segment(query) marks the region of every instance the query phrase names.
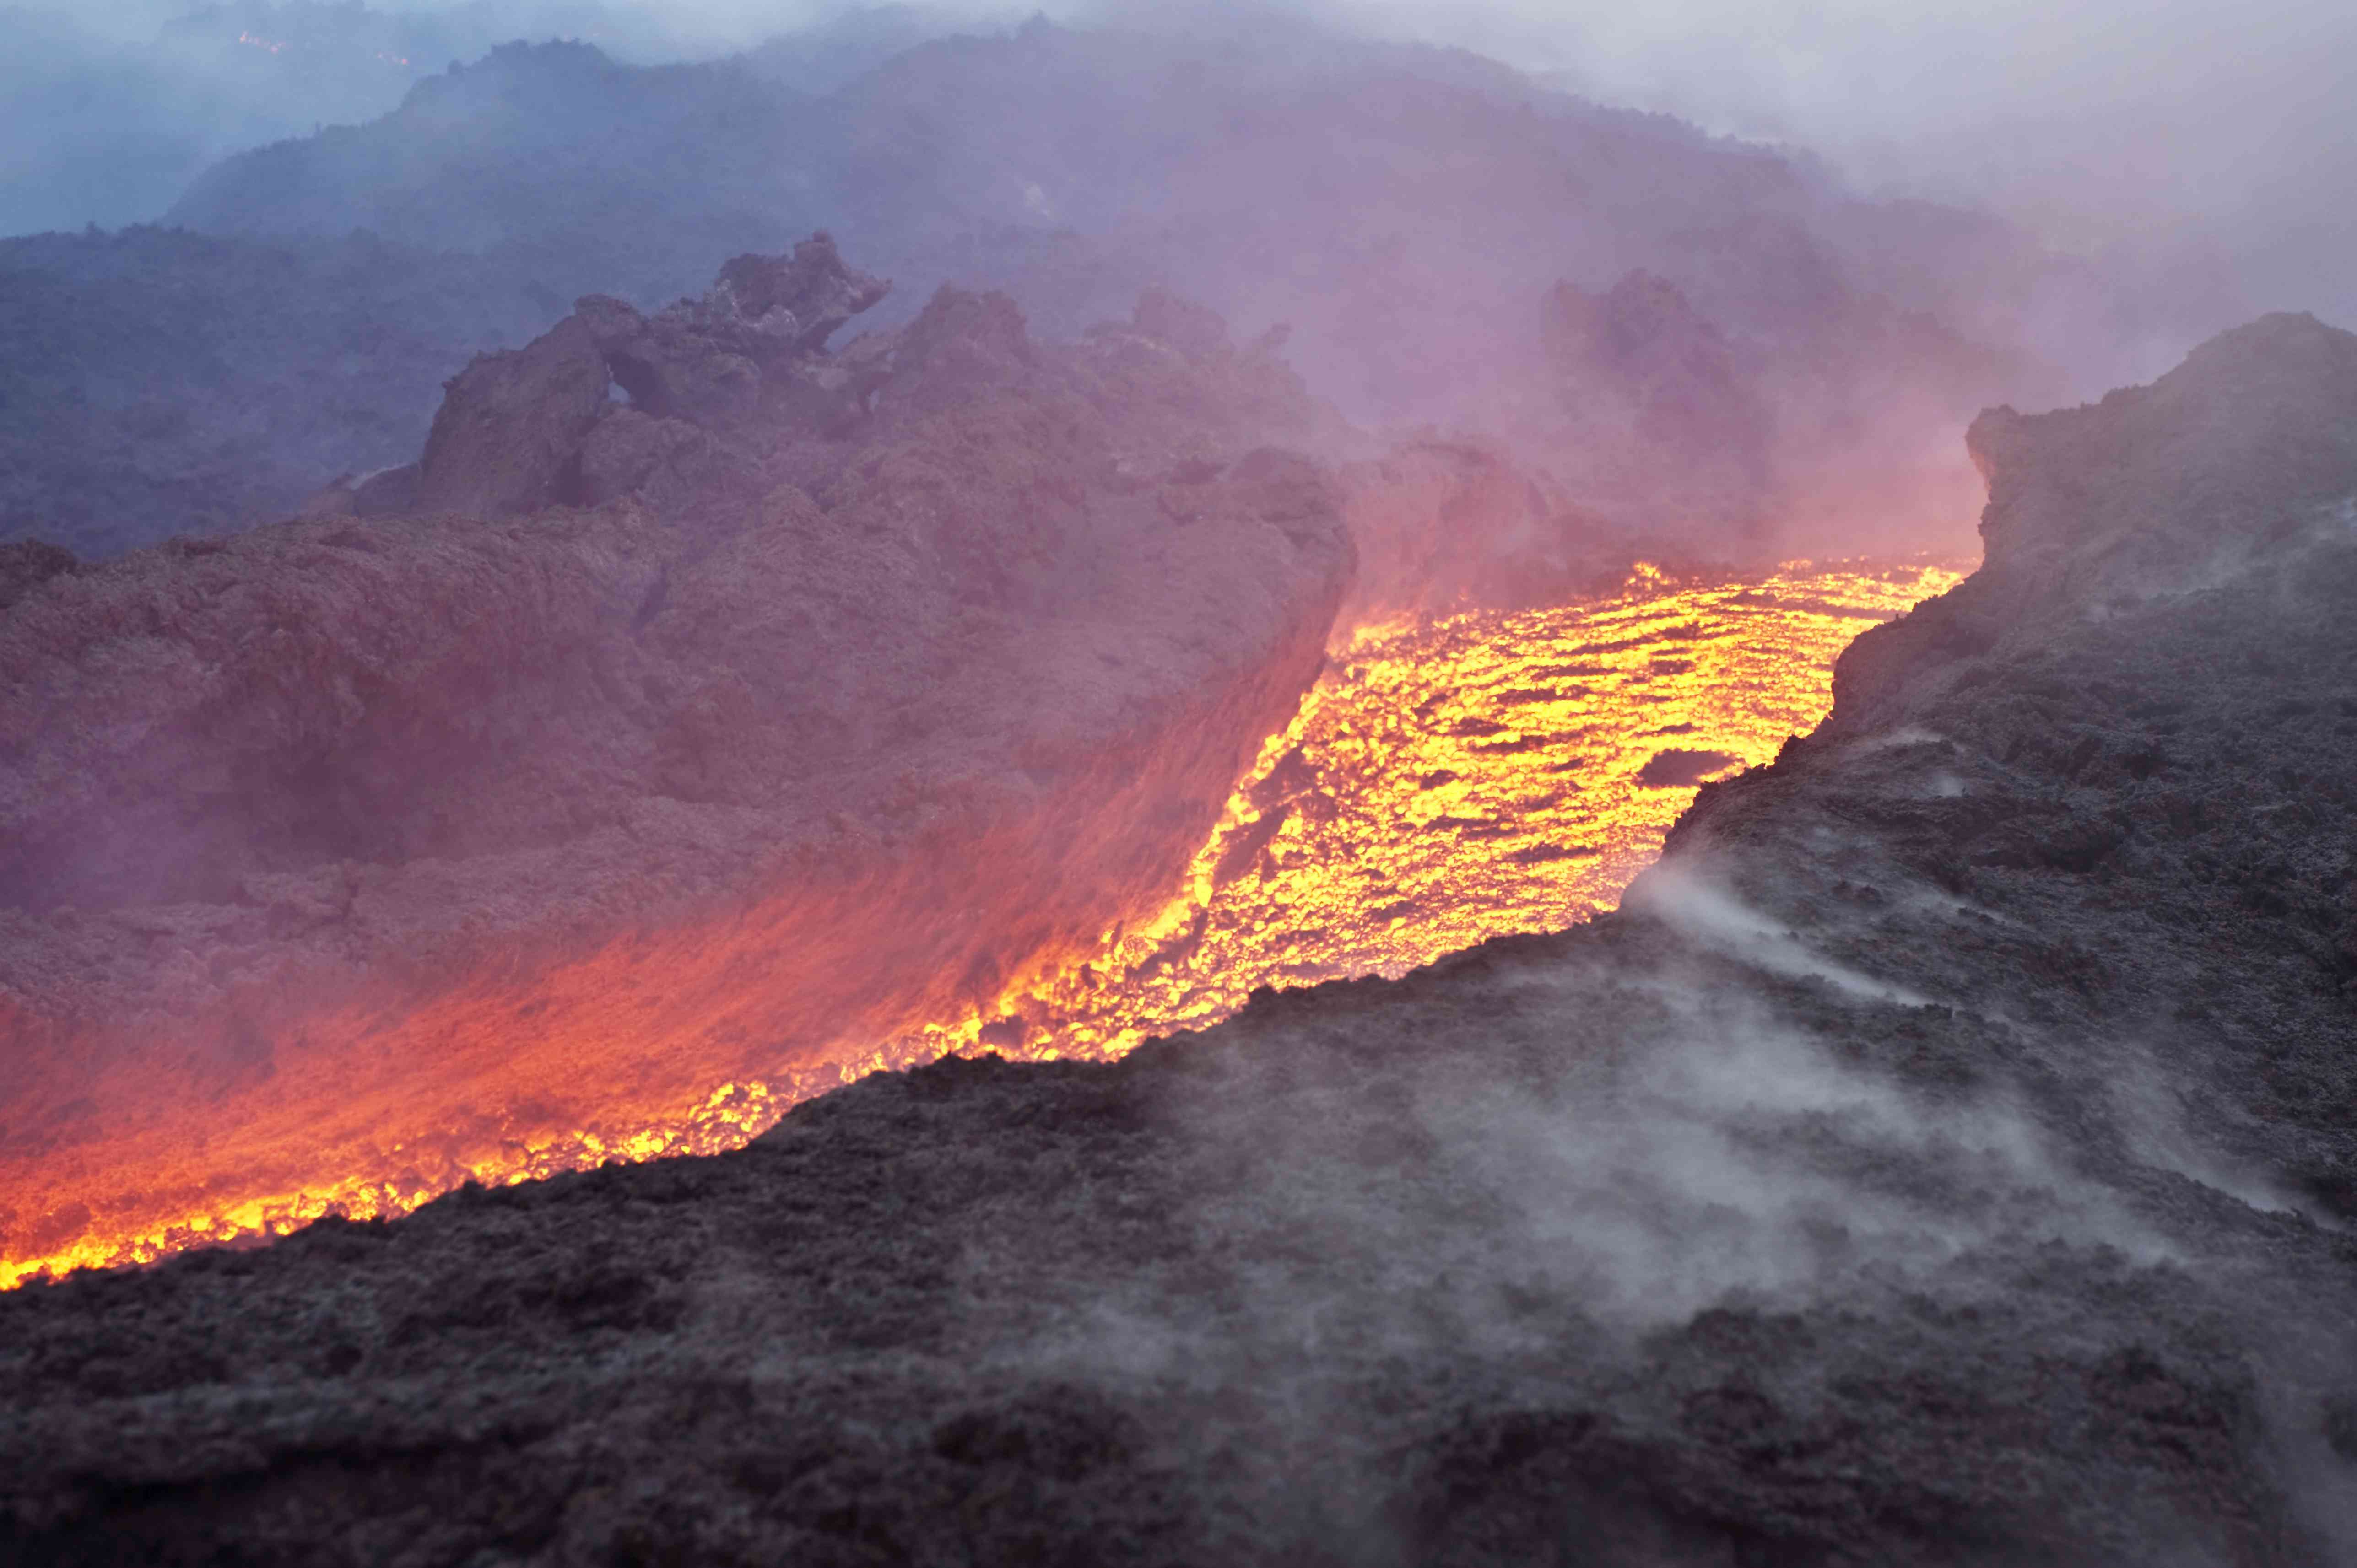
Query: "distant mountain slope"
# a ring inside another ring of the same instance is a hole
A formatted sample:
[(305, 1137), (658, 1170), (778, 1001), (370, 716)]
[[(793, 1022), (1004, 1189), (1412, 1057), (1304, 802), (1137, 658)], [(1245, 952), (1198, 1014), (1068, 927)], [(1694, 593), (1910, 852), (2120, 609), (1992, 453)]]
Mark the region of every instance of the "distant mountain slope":
[(266, 238), (337, 237), (362, 228), (423, 249), (479, 251), (563, 232), (605, 254), (653, 253), (673, 258), (809, 230), (782, 208), (797, 204), (796, 158), (779, 152), (812, 141), (818, 123), (795, 96), (737, 63), (640, 68), (620, 65), (587, 43), (503, 44), (479, 62), (420, 82), (393, 113), (361, 127), (339, 127), (240, 156), (208, 172), (167, 214), (167, 222), (221, 233)]
[[(2084, 282), (1997, 221), (1931, 207), (1861, 203), (1777, 150), (1715, 140), (1668, 118), (1607, 110), (1538, 87), (1502, 66), (1458, 52), (1356, 41), (1293, 24), (1259, 20), (1195, 36), (1028, 25), (1007, 35), (937, 38), (814, 97), (777, 85), (779, 50), (748, 60), (640, 72), (576, 46), (512, 47), (421, 87), (384, 120), (230, 160), (191, 188), (171, 221), (244, 235), (333, 234), (365, 226), (408, 244), (482, 250), (555, 235), (624, 277), (700, 278), (719, 252), (768, 246), (822, 225), (899, 279), (908, 300), (951, 275), (1006, 286), (1046, 329), (1070, 332), (1125, 306), (1144, 283), (1171, 281), (1252, 331), (1289, 322), (1289, 352), (1318, 390), (1363, 419), (1549, 426), (1534, 345), (1540, 301), (1558, 280), (1602, 289), (1638, 267), (1663, 274), (1732, 339), (1799, 364), (1841, 358), (1861, 312), (1923, 316), (1978, 349), (1908, 360), (1909, 420), (1939, 419), (1943, 448), (1982, 402), (2049, 392), (2023, 326), (2040, 303)], [(1813, 388), (1802, 426), (1850, 430), (1843, 461), (1921, 441), (1894, 442), (1886, 389)], [(1796, 478), (1829, 460), (1814, 431), (1790, 455)]]
[[(1503, 67), (1463, 53), (1355, 41), (1267, 18), (1195, 37), (1028, 24), (1008, 35), (942, 37), (860, 65), (931, 23), (892, 12), (866, 24), (707, 65), (630, 68), (583, 44), (512, 45), (418, 84), (390, 115), (231, 157), (192, 185), (169, 221), (231, 240), (311, 247), (365, 231), (420, 256), (400, 282), (388, 271), (282, 279), (284, 303), (218, 395), (258, 406), (264, 385), (317, 380), (349, 351), (328, 320), (365, 317), (417, 339), (408, 378), (363, 377), (347, 406), (271, 425), (273, 477), (191, 516), (184, 455), (144, 449), (107, 414), (67, 415), (59, 462), (32, 449), (5, 526), (103, 543), (253, 519), (364, 458), (414, 447), (431, 403), (417, 385), (435, 352), (448, 375), (483, 341), (521, 342), (589, 290), (651, 304), (694, 288), (720, 261), (824, 227), (899, 284), (884, 326), (950, 276), (1005, 288), (1048, 334), (1071, 335), (1164, 281), (1219, 309), (1248, 337), (1276, 329), (1313, 389), (1361, 421), (1491, 430), (1549, 472), (1567, 499), (1602, 514), (1753, 550), (1872, 542), (1889, 524), (1966, 526), (1975, 484), (1953, 436), (1983, 403), (2051, 396), (2060, 381), (2039, 324), (2062, 311), (2104, 342), (2104, 291), (1995, 220), (1932, 207), (1853, 200), (1798, 159), (1544, 91)], [(1681, 304), (1630, 318), (1675, 325), (1674, 341), (1567, 357), (1544, 327), (1558, 283), (1602, 298), (1640, 273), (1665, 283)], [(83, 382), (115, 375), (108, 339), (47, 329), (24, 373), (102, 406)], [(182, 280), (145, 240), (156, 266), (116, 298), (125, 318), (175, 315), (182, 287), (214, 288), (205, 263)], [(13, 261), (72, 282), (94, 263), (55, 243)], [(1652, 371), (1676, 344), (1703, 345), (1703, 376)]]
[[(562, 231), (601, 252), (669, 253), (769, 242), (818, 223), (908, 271), (915, 292), (978, 259), (1031, 268), (1042, 242), (1074, 233), (1113, 242), (1128, 265), (1214, 271), (1231, 308), (1247, 293), (1279, 313), (1328, 297), (1450, 284), (1522, 333), (1537, 293), (1566, 274), (1592, 283), (1709, 248), (1709, 234), (1743, 220), (1781, 219), (1819, 240), (1821, 281), (1889, 295), (1898, 306), (1967, 318), (1995, 291), (2008, 306), (2044, 275), (2045, 261), (2001, 223), (1915, 206), (1894, 222), (1774, 150), (1715, 140), (1669, 118), (1607, 110), (1539, 88), (1501, 66), (1461, 53), (1360, 41), (1265, 21), (1228, 37), (1073, 29), (1035, 22), (1009, 35), (946, 37), (918, 45), (815, 98), (790, 88), (791, 39), (735, 61), (642, 71), (580, 45), (514, 45), (419, 86), (382, 120), (245, 155), (211, 170), (169, 211), (169, 222), (246, 236), (336, 235), (361, 227), (422, 247), (479, 249)], [(1706, 308), (1763, 301), (1696, 263)], [(1071, 298), (1064, 277), (1038, 302), (1084, 323), (1103, 309)], [(1377, 404), (1417, 402), (1396, 388), (1369, 393)]]
[(329, 478), (402, 462), (413, 456), (447, 378), (477, 350), (526, 340), (601, 277), (573, 269), (562, 252), (484, 258), (418, 253), (363, 235), (333, 241), (255, 242), (149, 229), (0, 242), (0, 537), (41, 536), (86, 556), (105, 556), (176, 533), (213, 533), (288, 511)]
[(637, 59), (664, 58), (670, 51), (653, 18), (571, 0), (472, 0), (465, 5), (385, 11), (348, 0), (231, 0), (189, 7), (145, 38), (126, 38), (124, 19), (62, 10), (0, 10), (0, 235), (151, 221), (208, 166), (226, 155), (335, 124), (371, 119), (394, 108), (413, 84), (512, 37), (577, 37)]

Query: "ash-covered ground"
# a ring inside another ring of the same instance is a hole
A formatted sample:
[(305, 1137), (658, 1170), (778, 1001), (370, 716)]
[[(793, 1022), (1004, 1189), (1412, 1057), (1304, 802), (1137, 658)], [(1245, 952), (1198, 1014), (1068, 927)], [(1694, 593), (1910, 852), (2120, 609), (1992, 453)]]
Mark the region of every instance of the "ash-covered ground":
[(30, 1563), (2330, 1563), (2357, 1553), (2357, 338), (2282, 316), (2217, 338), (2158, 384), (2054, 415), (1985, 415), (1974, 445), (1992, 484), (1984, 570), (1844, 656), (1832, 720), (1770, 766), (1706, 789), (1620, 913), (1561, 935), (1499, 941), (1408, 976), (1264, 996), (1230, 1024), (1098, 1067), (951, 1060), (815, 1101), (743, 1152), (457, 1193), (396, 1224), (323, 1223), (275, 1246), (31, 1287), (0, 1302), (0, 1559)]

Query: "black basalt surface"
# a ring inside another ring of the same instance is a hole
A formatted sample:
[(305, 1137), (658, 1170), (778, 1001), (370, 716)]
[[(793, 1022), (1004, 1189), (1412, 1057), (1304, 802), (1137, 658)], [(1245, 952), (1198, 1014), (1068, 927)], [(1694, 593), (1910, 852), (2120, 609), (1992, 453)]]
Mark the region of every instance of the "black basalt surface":
[(27, 1289), (0, 1301), (0, 1559), (20, 1563), (2333, 1563), (2357, 1546), (2357, 339), (2275, 317), (2213, 342), (2158, 384), (2059, 415), (1987, 415), (1975, 438), (1993, 484), (1984, 571), (1845, 656), (1835, 716), (1771, 767), (1708, 787), (1621, 912), (1563, 935), (1501, 940), (1408, 976), (1265, 995), (1230, 1023), (1105, 1066), (952, 1060), (815, 1101), (744, 1152), (457, 1194), (397, 1224), (321, 1223), (274, 1246)]

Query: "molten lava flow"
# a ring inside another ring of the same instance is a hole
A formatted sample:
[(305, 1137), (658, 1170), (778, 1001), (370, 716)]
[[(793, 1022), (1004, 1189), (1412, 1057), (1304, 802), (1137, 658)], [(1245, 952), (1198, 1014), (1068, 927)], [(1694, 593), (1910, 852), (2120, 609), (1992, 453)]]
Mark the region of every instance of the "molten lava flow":
[(1788, 736), (1812, 730), (1829, 707), (1832, 660), (1857, 632), (1956, 584), (1963, 574), (1947, 566), (1817, 568), (1797, 563), (1764, 579), (1680, 587), (1641, 566), (1621, 596), (1602, 603), (1365, 629), (1343, 648), (1287, 731), (1273, 739), (1190, 870), (1189, 888), (1148, 930), (1109, 934), (1103, 950), (1042, 968), (1004, 994), (995, 1014), (927, 1030), (917, 1058), (983, 1047), (1029, 1058), (1118, 1056), (1151, 1036), (1211, 1025), (1240, 1008), (1252, 990), (1376, 973), (1390, 977), (1501, 934), (1562, 929), (1603, 910), (1654, 856), (1697, 782), (1770, 759)]
[[(468, 1178), (501, 1184), (621, 1159), (718, 1152), (762, 1133), (791, 1104), (868, 1071), (981, 1048), (1025, 1058), (1115, 1057), (1152, 1035), (1211, 1024), (1240, 1007), (1252, 989), (1405, 970), (1502, 933), (1563, 929), (1609, 906), (1654, 854), (1697, 779), (1769, 759), (1788, 735), (1810, 730), (1830, 705), (1830, 661), (1857, 632), (1953, 585), (1961, 574), (1944, 566), (1816, 568), (1797, 564), (1765, 578), (1689, 585), (1641, 568), (1618, 597), (1577, 606), (1363, 628), (1341, 648), (1290, 726), (1268, 743), (1168, 908), (1145, 929), (1108, 933), (1093, 950), (1042, 953), (989, 1004), (813, 1065), (737, 1079), (677, 1101), (618, 1105), (606, 1124), (554, 1128), (518, 1109), (490, 1128), (383, 1148), (381, 1165), (282, 1180), (273, 1196), (191, 1202), (173, 1219), (85, 1229), (69, 1242), (0, 1261), (0, 1288), (80, 1266), (144, 1262), (188, 1247), (281, 1233), (331, 1211), (360, 1218), (402, 1213)], [(448, 1019), (496, 1056), (497, 1019)], [(586, 992), (576, 1009), (586, 1018), (614, 1014), (612, 999)], [(611, 1055), (628, 1043), (582, 1037), (576, 1048)], [(567, 1005), (560, 975), (533, 1006)], [(538, 1060), (506, 1064), (517, 1073), (554, 1069)]]

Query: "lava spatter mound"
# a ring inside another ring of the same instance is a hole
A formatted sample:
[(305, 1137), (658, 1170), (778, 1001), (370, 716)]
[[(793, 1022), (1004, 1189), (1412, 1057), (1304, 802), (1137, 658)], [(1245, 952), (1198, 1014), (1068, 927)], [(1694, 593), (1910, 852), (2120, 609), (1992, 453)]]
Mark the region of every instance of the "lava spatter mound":
[(394, 1224), (322, 1223), (261, 1252), (208, 1253), (0, 1297), (0, 1541), (27, 1561), (748, 1562), (2309, 1563), (2348, 1557), (2357, 1333), (2351, 1326), (2357, 1041), (2350, 779), (2357, 773), (2357, 338), (2275, 317), (2209, 347), (2156, 386), (2058, 416), (1994, 416), (1975, 440), (1992, 471), (1988, 566), (1961, 588), (1854, 645), (1832, 720), (1770, 766), (1709, 787), (1620, 912), (1563, 935), (1504, 940), (1407, 975), (1263, 996), (1229, 1024), (1100, 1066), (952, 1060), (821, 1098), (743, 1151), (457, 1194)]

